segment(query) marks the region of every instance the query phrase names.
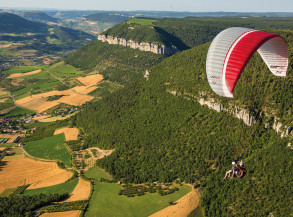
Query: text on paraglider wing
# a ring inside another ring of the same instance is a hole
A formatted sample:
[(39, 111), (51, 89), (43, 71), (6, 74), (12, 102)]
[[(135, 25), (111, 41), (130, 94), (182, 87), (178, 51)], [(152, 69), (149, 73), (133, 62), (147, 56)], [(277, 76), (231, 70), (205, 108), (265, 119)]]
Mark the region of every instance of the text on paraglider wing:
[(210, 76), (210, 78), (214, 78), (219, 79), (221, 78), (218, 76)]

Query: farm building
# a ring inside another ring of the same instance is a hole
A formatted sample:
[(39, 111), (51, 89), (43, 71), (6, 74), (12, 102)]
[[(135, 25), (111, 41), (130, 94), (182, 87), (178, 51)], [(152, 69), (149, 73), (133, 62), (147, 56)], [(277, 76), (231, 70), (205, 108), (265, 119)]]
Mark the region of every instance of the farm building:
[(4, 144), (10, 139), (8, 138), (4, 138), (0, 139), (0, 144)]
[(19, 136), (18, 136), (13, 140), (13, 144), (14, 143), (20, 142), (18, 141), (22, 138)]

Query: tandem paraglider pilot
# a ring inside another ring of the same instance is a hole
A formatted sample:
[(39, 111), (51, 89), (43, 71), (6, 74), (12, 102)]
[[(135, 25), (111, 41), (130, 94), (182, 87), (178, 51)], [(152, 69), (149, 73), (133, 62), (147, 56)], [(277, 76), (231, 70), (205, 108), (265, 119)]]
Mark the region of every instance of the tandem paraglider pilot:
[(240, 161), (239, 166), (233, 161), (232, 164), (232, 169), (226, 172), (225, 177), (222, 179), (226, 179), (228, 175), (230, 177), (228, 178), (232, 178), (236, 177), (241, 178), (246, 174), (246, 170), (242, 161)]

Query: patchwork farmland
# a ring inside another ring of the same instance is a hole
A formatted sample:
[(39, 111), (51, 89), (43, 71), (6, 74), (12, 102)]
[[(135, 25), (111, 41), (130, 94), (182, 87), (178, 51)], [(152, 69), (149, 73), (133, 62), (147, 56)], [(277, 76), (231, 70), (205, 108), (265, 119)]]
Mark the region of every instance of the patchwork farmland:
[[(95, 74), (88, 75), (84, 72), (70, 65), (66, 65), (63, 61), (50, 65), (15, 67), (2, 73), (6, 75), (4, 88), (1, 88), (0, 93), (0, 102), (4, 104), (0, 107), (0, 112), (8, 113), (13, 110), (16, 111), (12, 114), (15, 116), (20, 115), (29, 114), (33, 111), (34, 112), (41, 113), (49, 110), (56, 109), (63, 104), (73, 107), (80, 106), (94, 99), (96, 97), (89, 95), (89, 94), (97, 89), (103, 78), (103, 76), (94, 72)], [(24, 113), (19, 110), (15, 110), (15, 106), (19, 108), (27, 109), (31, 112)], [(10, 95), (12, 98), (9, 100)]]

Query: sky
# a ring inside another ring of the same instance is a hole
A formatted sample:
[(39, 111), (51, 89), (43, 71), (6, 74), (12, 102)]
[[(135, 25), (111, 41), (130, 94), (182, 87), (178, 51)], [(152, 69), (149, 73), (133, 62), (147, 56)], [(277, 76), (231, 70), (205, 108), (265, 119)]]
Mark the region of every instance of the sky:
[(0, 8), (39, 8), (62, 9), (89, 10), (123, 10), (127, 11), (136, 10), (145, 10), (168, 11), (180, 11), (203, 12), (225, 11), (229, 12), (293, 12), (293, 0), (146, 0), (142, 1), (136, 0), (0, 0)]

